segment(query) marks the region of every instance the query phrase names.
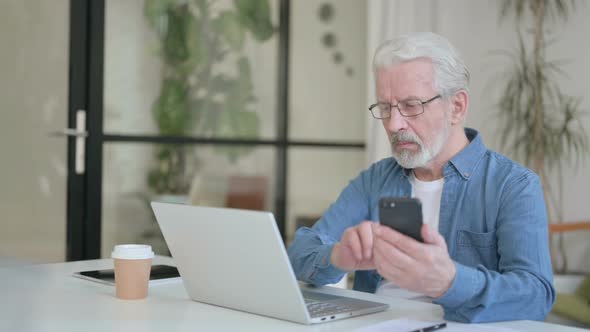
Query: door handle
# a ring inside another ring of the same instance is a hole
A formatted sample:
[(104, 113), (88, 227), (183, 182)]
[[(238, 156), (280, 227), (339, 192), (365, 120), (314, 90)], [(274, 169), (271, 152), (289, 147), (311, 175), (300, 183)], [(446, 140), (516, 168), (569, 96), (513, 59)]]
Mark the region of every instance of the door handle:
[(84, 174), (85, 170), (85, 141), (88, 136), (88, 132), (86, 130), (86, 110), (76, 110), (76, 128), (66, 128), (62, 130), (58, 131), (50, 132), (48, 136), (57, 137), (75, 137), (75, 174)]
[(72, 137), (87, 137), (88, 135), (89, 134), (85, 131), (81, 132), (76, 129), (67, 128), (60, 131), (54, 131), (49, 133), (50, 136), (57, 137), (61, 137), (65, 136)]

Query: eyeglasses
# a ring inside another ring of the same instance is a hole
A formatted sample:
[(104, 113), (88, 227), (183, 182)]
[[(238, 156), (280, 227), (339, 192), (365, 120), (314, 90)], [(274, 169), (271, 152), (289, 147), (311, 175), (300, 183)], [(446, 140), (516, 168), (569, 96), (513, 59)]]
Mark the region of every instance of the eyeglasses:
[(374, 118), (379, 119), (386, 119), (391, 117), (392, 108), (394, 107), (397, 108), (401, 115), (405, 117), (413, 117), (424, 113), (424, 105), (429, 103), (437, 99), (443, 97), (439, 94), (425, 101), (418, 99), (410, 99), (402, 101), (395, 105), (388, 103), (377, 103), (373, 104), (368, 108)]

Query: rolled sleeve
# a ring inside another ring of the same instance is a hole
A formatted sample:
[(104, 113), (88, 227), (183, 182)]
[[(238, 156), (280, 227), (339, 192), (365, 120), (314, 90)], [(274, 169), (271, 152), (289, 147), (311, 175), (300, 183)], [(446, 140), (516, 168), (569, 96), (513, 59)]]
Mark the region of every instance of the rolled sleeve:
[(481, 291), (483, 282), (482, 273), (475, 269), (468, 267), (454, 261), (456, 269), (456, 274), (450, 288), (440, 297), (434, 300), (434, 302), (448, 308), (457, 308), (470, 299), (476, 294)]
[(346, 271), (341, 270), (331, 264), (330, 258), (332, 250), (335, 244), (321, 244), (320, 238), (316, 235), (312, 229), (307, 228), (303, 228), (297, 231), (298, 240), (288, 250), (288, 254), (293, 266), (296, 276), (298, 280), (313, 284), (317, 286), (337, 282), (346, 274)]
[(347, 272), (338, 268), (331, 263), (331, 253), (335, 244), (325, 245), (321, 246), (316, 255), (314, 263), (314, 267), (308, 279), (311, 283), (319, 285), (329, 283), (334, 283), (339, 281)]
[(340, 269), (331, 264), (330, 258), (334, 246), (339, 240), (346, 229), (356, 225), (369, 216), (368, 194), (366, 189), (367, 173), (363, 172), (344, 189), (337, 200), (311, 228), (302, 227), (296, 231), (294, 241), (288, 249), (288, 254), (296, 276), (298, 280), (317, 285), (322, 285), (336, 283), (348, 272)]

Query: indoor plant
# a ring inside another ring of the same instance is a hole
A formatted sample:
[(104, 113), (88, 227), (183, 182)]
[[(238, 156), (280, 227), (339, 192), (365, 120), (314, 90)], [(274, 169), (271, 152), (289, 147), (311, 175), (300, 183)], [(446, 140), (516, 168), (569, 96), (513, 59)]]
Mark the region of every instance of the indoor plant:
[[(257, 138), (259, 131), (259, 118), (253, 107), (256, 100), (253, 91), (250, 62), (242, 50), (249, 34), (257, 42), (264, 42), (271, 38), (275, 31), (270, 18), (270, 6), (268, 0), (236, 0), (223, 3), (206, 0), (145, 0), (145, 15), (160, 40), (159, 53), (163, 62), (161, 91), (151, 110), (161, 136), (184, 136), (192, 134), (202, 137), (229, 138)], [(186, 151), (182, 145), (164, 145), (155, 148), (155, 163), (148, 176), (148, 186), (155, 194), (187, 194), (189, 182), (185, 171)], [(217, 147), (218, 152), (226, 154), (233, 163), (239, 156), (249, 152), (247, 147)]]
[[(276, 29), (271, 21), (269, 0), (244, 0), (222, 1), (200, 0), (145, 0), (144, 15), (159, 39), (157, 50), (162, 62), (160, 93), (151, 110), (159, 135), (172, 137), (195, 136), (201, 138), (256, 138), (259, 133), (259, 116), (255, 111), (256, 98), (254, 94), (250, 62), (244, 48), (248, 40), (258, 43), (268, 41), (274, 34)], [(147, 203), (153, 200), (180, 202), (185, 201), (193, 175), (187, 171), (187, 148), (180, 144), (163, 144), (154, 148), (154, 162), (147, 175), (149, 193), (141, 195)], [(215, 151), (226, 155), (230, 162), (234, 162), (241, 156), (250, 152), (251, 148), (240, 146), (215, 146)], [(143, 232), (142, 237), (162, 248), (160, 252), (167, 251), (155, 222), (154, 227)], [(190, 159), (191, 167), (198, 161)]]
[[(519, 45), (514, 53), (508, 53), (513, 64), (506, 73), (507, 79), (502, 91), (499, 104), (499, 114), (502, 126), (500, 132), (501, 144), (540, 176), (545, 192), (545, 199), (548, 205), (548, 214), (551, 221), (563, 222), (563, 214), (560, 202), (561, 192), (561, 168), (567, 163), (577, 163), (587, 156), (588, 139), (581, 121), (583, 112), (580, 108), (580, 99), (566, 94), (561, 89), (557, 79), (563, 72), (558, 61), (548, 59), (546, 51), (549, 46), (547, 24), (551, 21), (565, 21), (574, 8), (574, 1), (568, 0), (504, 0), (501, 9), (501, 17), (514, 15), (517, 25)], [(563, 251), (563, 240), (560, 236), (559, 247), (563, 257), (562, 272), (567, 268), (567, 260)], [(559, 180), (557, 188), (551, 187), (550, 174), (556, 175)], [(532, 28), (523, 26), (530, 21), (534, 22)], [(528, 28), (526, 33), (521, 32)]]

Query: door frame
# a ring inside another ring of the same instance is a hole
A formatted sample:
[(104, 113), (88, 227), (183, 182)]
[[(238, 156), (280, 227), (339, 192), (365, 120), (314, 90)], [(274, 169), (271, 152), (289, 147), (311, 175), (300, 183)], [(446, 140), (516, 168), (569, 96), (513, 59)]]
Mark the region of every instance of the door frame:
[(286, 239), (286, 230), (288, 181), (288, 155), (290, 147), (301, 147), (327, 149), (342, 149), (365, 150), (365, 142), (321, 141), (299, 141), (288, 139), (289, 119), (288, 100), (289, 80), (290, 16), (291, 0), (279, 0), (279, 9), (277, 88), (278, 97), (277, 108), (276, 139), (219, 139), (203, 137), (186, 137), (147, 135), (121, 135), (103, 134), (103, 87), (104, 63), (105, 0), (70, 0), (70, 47), (68, 128), (75, 128), (77, 110), (86, 110), (86, 128), (88, 133), (86, 144), (85, 173), (78, 176), (75, 172), (75, 138), (68, 138), (67, 225), (67, 250), (66, 257), (68, 261), (76, 260), (97, 259), (101, 257), (102, 215), (102, 180), (103, 144), (127, 142), (138, 143), (212, 145), (270, 146), (276, 148), (276, 178), (274, 212), (279, 230), (283, 238)]
[(70, 0), (70, 28), (68, 128), (76, 128), (76, 114), (78, 110), (86, 110), (86, 128), (88, 135), (85, 141), (85, 171), (82, 175), (75, 172), (75, 137), (68, 137), (67, 221), (66, 234), (66, 259), (69, 261), (100, 258), (102, 157), (102, 142), (103, 138), (102, 127), (103, 62), (104, 42), (104, 0)]

